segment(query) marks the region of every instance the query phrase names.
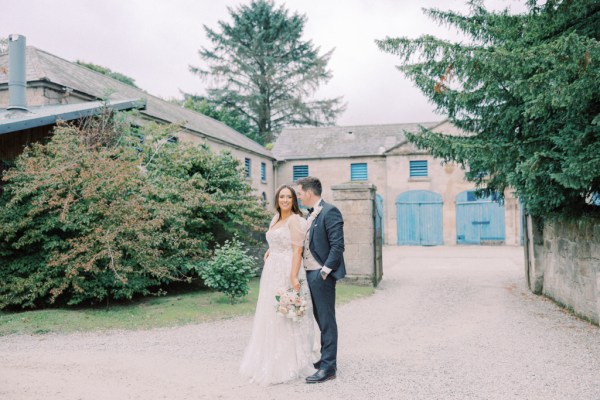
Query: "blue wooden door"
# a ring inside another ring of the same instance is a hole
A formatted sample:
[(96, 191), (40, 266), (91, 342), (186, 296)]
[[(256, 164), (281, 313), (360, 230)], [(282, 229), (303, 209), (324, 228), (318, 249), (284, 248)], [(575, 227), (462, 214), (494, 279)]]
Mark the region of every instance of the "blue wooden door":
[(421, 190), (409, 191), (402, 194), (396, 200), (397, 215), (398, 245), (439, 245), (443, 244), (443, 236), (442, 207), (443, 203), (441, 195), (433, 192)]
[(504, 206), (494, 200), (491, 196), (484, 198), (476, 198), (474, 191), (466, 191), (459, 194), (456, 199), (456, 204), (457, 244), (480, 244), (483, 242), (500, 242), (505, 240), (505, 229)]

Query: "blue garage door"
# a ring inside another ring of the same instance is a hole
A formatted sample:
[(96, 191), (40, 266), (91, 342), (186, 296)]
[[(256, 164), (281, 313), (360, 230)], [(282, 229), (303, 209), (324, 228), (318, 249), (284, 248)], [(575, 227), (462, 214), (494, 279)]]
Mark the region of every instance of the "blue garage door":
[(474, 191), (466, 191), (459, 194), (456, 199), (457, 222), (457, 244), (480, 244), (483, 242), (503, 242), (505, 239), (505, 229), (504, 206), (494, 200), (492, 196), (484, 198), (477, 198)]
[(434, 192), (418, 190), (420, 191), (409, 191), (402, 194), (396, 200), (397, 215), (398, 245), (443, 245), (442, 196)]

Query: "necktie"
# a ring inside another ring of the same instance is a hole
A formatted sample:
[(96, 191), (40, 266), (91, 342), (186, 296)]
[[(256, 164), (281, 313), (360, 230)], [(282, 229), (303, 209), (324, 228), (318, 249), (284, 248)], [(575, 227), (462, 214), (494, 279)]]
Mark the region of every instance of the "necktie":
[(307, 208), (308, 214), (309, 216), (314, 210), (314, 208)]

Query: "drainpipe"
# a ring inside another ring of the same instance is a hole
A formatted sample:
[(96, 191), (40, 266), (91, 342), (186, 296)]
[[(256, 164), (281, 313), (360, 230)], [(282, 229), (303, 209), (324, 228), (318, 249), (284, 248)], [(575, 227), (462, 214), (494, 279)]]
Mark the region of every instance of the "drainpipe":
[(9, 69), (8, 73), (9, 85), (9, 104), (7, 108), (9, 110), (20, 110), (27, 111), (26, 92), (26, 67), (25, 60), (26, 44), (25, 46), (26, 39), (24, 35), (13, 34), (9, 36)]

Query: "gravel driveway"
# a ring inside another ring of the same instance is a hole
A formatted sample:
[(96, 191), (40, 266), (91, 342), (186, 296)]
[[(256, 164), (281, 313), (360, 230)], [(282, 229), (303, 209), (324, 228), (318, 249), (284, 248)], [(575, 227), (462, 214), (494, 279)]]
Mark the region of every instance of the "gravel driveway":
[(28, 399), (241, 399), (516, 399), (600, 399), (600, 329), (566, 313), (545, 298), (529, 294), (524, 285), (521, 247), (386, 247), (384, 253), (384, 279), (373, 296), (338, 307), (339, 332), (338, 379), (318, 385), (308, 385), (301, 381), (264, 388), (247, 383), (237, 375), (238, 364), (251, 330), (251, 318), (240, 318), (198, 325), (146, 331), (0, 337), (0, 398), (13, 400)]

